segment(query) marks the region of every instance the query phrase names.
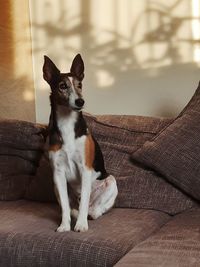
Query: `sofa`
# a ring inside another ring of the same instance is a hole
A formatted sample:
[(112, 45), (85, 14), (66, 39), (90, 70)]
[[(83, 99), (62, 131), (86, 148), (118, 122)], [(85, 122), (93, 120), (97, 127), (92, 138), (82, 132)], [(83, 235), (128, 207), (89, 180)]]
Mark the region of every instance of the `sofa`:
[[(82, 233), (72, 231), (58, 234), (55, 230), (61, 219), (60, 209), (55, 197), (51, 170), (45, 145), (46, 133), (46, 126), (17, 120), (0, 120), (0, 267), (28, 267), (85, 266), (150, 267), (166, 266), (171, 267), (200, 267), (200, 209), (199, 205), (200, 179), (200, 165), (199, 160), (200, 142), (200, 86), (191, 100), (178, 117), (173, 119), (123, 115), (107, 115), (95, 116), (85, 113), (84, 115), (90, 129), (100, 145), (104, 156), (107, 170), (116, 177), (119, 193), (114, 208), (104, 215), (96, 220), (89, 220), (89, 231)], [(75, 223), (72, 219), (72, 230)]]

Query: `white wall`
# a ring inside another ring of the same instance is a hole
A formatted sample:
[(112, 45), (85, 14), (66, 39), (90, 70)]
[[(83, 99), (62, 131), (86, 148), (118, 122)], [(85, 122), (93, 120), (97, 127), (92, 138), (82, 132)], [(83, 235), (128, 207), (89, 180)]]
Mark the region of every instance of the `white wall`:
[(148, 0), (72, 0), (42, 0), (29, 0), (30, 6), (32, 34), (34, 68), (36, 96), (36, 117), (38, 122), (47, 122), (49, 114), (49, 88), (42, 78), (43, 55), (46, 54), (51, 57), (60, 69), (64, 72), (69, 70), (71, 62), (76, 53), (81, 53), (84, 59), (86, 70), (83, 90), (86, 102), (86, 111), (96, 114), (132, 114), (154, 116), (175, 116), (189, 100), (197, 86), (200, 75), (200, 47), (199, 43), (200, 35), (200, 15), (199, 0), (167, 0)]

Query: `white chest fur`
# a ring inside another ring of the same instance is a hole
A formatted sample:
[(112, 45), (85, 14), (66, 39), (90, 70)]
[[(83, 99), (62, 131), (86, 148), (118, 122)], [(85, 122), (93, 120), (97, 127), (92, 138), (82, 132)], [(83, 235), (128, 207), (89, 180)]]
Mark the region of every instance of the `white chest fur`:
[[(53, 169), (59, 170), (65, 173), (65, 176), (68, 182), (76, 184), (80, 184), (80, 173), (84, 166), (85, 158), (84, 159), (85, 153), (85, 146), (86, 136), (84, 135), (78, 138), (75, 138), (75, 122), (76, 124), (78, 114), (76, 112), (72, 112), (69, 117), (65, 115), (65, 110), (61, 109), (63, 110), (59, 110), (57, 122), (58, 122), (58, 126), (62, 136), (63, 142), (61, 149), (55, 152), (49, 152), (49, 156), (52, 164)], [(81, 186), (76, 186), (77, 188)]]

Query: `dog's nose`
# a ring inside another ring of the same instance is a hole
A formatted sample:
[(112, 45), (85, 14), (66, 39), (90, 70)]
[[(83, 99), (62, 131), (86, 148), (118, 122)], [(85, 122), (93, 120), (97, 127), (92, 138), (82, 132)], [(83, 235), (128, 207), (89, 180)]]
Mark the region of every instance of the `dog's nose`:
[(85, 102), (82, 98), (79, 98), (75, 100), (75, 102), (76, 106), (80, 108), (83, 107), (83, 106)]

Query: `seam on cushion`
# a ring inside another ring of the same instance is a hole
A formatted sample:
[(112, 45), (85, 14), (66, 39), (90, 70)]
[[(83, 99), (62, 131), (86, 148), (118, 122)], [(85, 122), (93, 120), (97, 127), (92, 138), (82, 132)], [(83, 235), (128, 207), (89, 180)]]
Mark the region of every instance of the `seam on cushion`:
[(4, 142), (2, 146), (1, 144), (1, 147), (5, 147), (6, 148), (7, 147), (12, 149), (16, 149), (20, 151), (30, 151), (37, 152), (35, 151), (42, 152), (43, 152), (44, 149), (40, 148), (32, 149), (34, 148), (27, 148), (29, 149), (25, 148), (17, 147), (18, 146), (13, 147), (13, 146), (14, 145), (9, 142)]
[[(169, 176), (165, 174), (162, 172), (163, 171), (159, 169), (151, 163), (150, 164), (144, 163), (139, 160), (133, 158), (133, 154), (138, 151), (136, 151), (132, 154), (132, 158), (138, 162), (145, 165), (146, 166), (147, 166), (158, 174), (162, 176), (166, 181), (172, 185), (181, 192), (189, 198), (196, 203), (200, 202), (198, 201), (200, 200), (193, 196), (192, 197), (191, 193), (186, 192), (185, 189), (181, 188), (178, 184), (177, 186), (177, 181), (178, 181), (176, 177), (173, 176), (175, 175), (170, 175), (174, 181), (170, 181), (168, 177)], [(144, 154), (144, 158), (146, 162), (148, 160), (145, 156)], [(183, 184), (185, 187), (184, 183)]]
[[(166, 221), (161, 224), (159, 228), (156, 229), (150, 233), (145, 237), (136, 244), (132, 246), (133, 247), (129, 249), (131, 250), (128, 250), (126, 254), (123, 254), (125, 255), (121, 257), (118, 262), (115, 263), (115, 264), (121, 261), (121, 259), (122, 261), (124, 257), (130, 253), (128, 252), (130, 252), (139, 246), (144, 242), (147, 240), (156, 233), (168, 223), (170, 222), (168, 221), (171, 221), (173, 217), (170, 214), (169, 217)], [(166, 214), (167, 213), (161, 212), (162, 213)]]
[[(99, 141), (100, 145), (101, 145), (101, 149), (102, 149), (102, 145), (106, 146), (107, 148), (108, 144), (110, 146), (109, 149), (110, 150), (114, 149), (120, 152), (122, 152), (126, 154), (130, 155), (134, 152), (126, 152), (128, 151), (124, 148), (126, 147), (130, 147), (130, 145), (121, 145), (124, 147), (120, 147), (122, 146), (120, 145), (102, 141)], [(134, 145), (131, 146), (134, 147)]]
[(37, 167), (38, 166), (37, 162), (31, 159), (29, 159), (17, 154), (11, 154), (3, 153), (5, 154), (0, 154), (0, 158), (2, 156), (15, 157), (16, 159), (16, 157), (21, 159), (27, 161)]
[(147, 141), (151, 142), (157, 139), (162, 133), (164, 131), (176, 121), (179, 117), (178, 115), (177, 117), (172, 120), (172, 122), (170, 122), (159, 131), (154, 134), (156, 135), (151, 138), (153, 139), (146, 141), (149, 142)]
[[(141, 131), (137, 130), (132, 130), (122, 127), (121, 127), (114, 125), (105, 123), (98, 121), (99, 120), (93, 117), (90, 118), (97, 123), (102, 125), (105, 126), (112, 128), (121, 129), (126, 130), (124, 131), (139, 133), (144, 133), (157, 134), (159, 132), (159, 128), (157, 131), (153, 130), (155, 131), (151, 130), (153, 131), (148, 130), (150, 131), (145, 131), (139, 130)], [(167, 125), (168, 127), (168, 124)]]

